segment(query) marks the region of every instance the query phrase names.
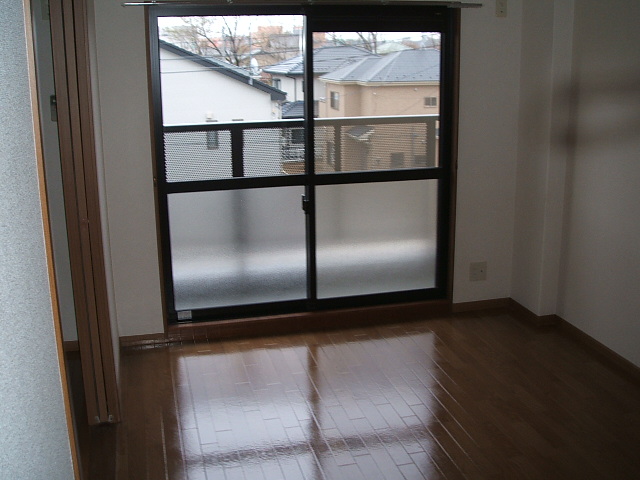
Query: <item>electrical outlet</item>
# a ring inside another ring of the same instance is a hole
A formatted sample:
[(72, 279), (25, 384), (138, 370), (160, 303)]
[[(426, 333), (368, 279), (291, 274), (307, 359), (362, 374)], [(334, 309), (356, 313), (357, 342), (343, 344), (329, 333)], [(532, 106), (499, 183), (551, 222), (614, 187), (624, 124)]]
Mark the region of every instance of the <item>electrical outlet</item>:
[(503, 18), (507, 17), (507, 0), (496, 0), (496, 17), (500, 17)]
[(470, 281), (482, 281), (486, 280), (487, 276), (487, 262), (486, 261), (482, 262), (474, 262), (470, 263), (470, 278), (469, 276)]

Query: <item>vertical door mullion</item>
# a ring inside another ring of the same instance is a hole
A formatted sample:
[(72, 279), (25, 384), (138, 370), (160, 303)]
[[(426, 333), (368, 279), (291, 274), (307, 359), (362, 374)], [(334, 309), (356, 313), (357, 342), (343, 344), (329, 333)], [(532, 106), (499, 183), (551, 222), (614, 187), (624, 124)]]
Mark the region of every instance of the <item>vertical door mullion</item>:
[(236, 125), (235, 128), (231, 128), (231, 152), (232, 174), (234, 178), (244, 177), (244, 140), (242, 128)]
[(316, 309), (317, 299), (316, 229), (315, 186), (315, 162), (314, 139), (314, 102), (313, 79), (313, 35), (312, 28), (309, 24), (309, 19), (305, 15), (304, 40), (303, 50), (304, 60), (303, 87), (304, 95), (305, 164), (306, 177), (305, 194), (307, 204), (306, 215), (307, 252), (307, 298), (310, 310)]

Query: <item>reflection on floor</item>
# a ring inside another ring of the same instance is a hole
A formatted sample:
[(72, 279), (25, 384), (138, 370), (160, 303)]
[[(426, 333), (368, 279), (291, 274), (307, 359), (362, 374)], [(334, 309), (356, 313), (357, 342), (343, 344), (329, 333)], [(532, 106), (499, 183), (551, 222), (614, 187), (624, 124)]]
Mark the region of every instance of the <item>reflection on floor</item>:
[(422, 479), (502, 478), (509, 479), (632, 479), (640, 473), (640, 388), (596, 360), (570, 340), (555, 331), (537, 331), (519, 323), (504, 312), (487, 315), (470, 315), (361, 329), (257, 339), (180, 345), (126, 351), (122, 359), (123, 423), (117, 426), (117, 479)]

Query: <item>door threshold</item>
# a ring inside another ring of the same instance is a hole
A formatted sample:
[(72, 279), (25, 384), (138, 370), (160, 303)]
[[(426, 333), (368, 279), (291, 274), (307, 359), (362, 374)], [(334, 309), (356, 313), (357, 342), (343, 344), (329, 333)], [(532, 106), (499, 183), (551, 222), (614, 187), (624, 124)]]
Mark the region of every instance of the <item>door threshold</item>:
[(168, 343), (179, 342), (219, 341), (230, 339), (293, 334), (317, 331), (353, 328), (418, 320), (449, 315), (451, 311), (451, 300), (430, 300), (427, 301), (331, 310), (225, 320), (169, 325), (167, 329), (167, 339)]

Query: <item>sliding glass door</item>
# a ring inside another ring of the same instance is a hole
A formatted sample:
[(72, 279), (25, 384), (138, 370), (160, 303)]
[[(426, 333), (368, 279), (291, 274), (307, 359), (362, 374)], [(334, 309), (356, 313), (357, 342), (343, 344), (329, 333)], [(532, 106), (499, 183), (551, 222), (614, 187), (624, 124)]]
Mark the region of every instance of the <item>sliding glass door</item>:
[[(297, 7), (293, 8), (186, 7), (150, 7), (157, 164), (157, 180), (166, 300), (171, 321), (209, 319), (446, 297), (448, 276), (451, 116), (451, 40), (456, 18), (447, 9), (416, 7)], [(386, 15), (384, 29), (379, 28), (381, 14)]]
[[(441, 32), (409, 31), (405, 20), (391, 19), (386, 30), (360, 32), (358, 22), (348, 18), (337, 21), (321, 18), (310, 20), (320, 37), (331, 41), (330, 45), (314, 51), (313, 72), (313, 87), (317, 113), (314, 119), (314, 169), (315, 177), (317, 298), (324, 299), (395, 292), (422, 291), (436, 287), (437, 218), (438, 181), (428, 174), (438, 167), (436, 130), (439, 117), (441, 60)], [(334, 30), (322, 31), (325, 26)]]

